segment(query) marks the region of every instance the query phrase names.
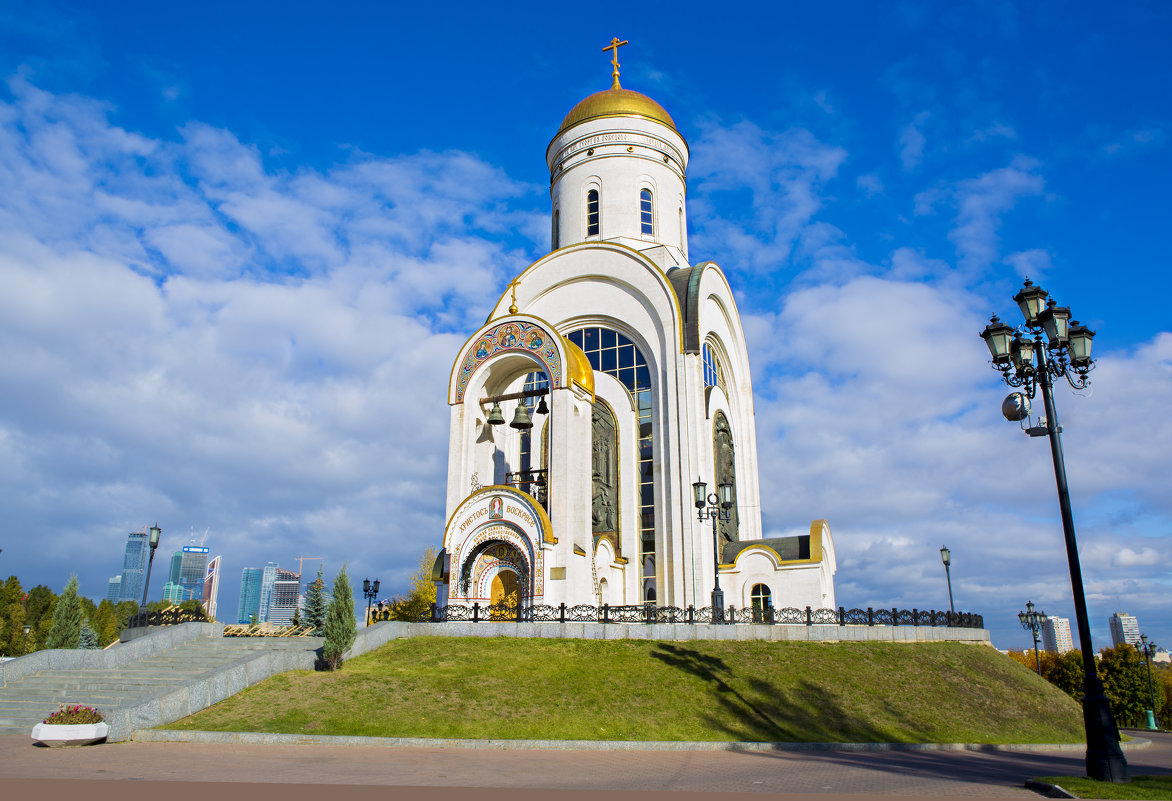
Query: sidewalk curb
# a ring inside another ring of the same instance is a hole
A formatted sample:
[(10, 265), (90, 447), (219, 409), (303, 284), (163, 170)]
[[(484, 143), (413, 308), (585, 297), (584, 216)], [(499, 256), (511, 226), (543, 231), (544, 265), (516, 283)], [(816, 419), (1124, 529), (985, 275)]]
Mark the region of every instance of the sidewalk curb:
[[(451, 739), (342, 736), (240, 732), (189, 731), (147, 729), (134, 731), (130, 739), (136, 742), (161, 742), (262, 745), (304, 745), (432, 748), (478, 750), (567, 750), (590, 751), (718, 751), (751, 752), (790, 751), (833, 751), (856, 752), (907, 751), (1048, 752), (1084, 752), (1086, 744), (1016, 744), (832, 743), (665, 741), (516, 740), (494, 739)], [(1124, 750), (1144, 749), (1151, 745), (1151, 740), (1137, 739), (1121, 745)]]
[(1076, 799), (1078, 797), (1058, 785), (1034, 780), (1026, 780), (1024, 784), (1025, 788), (1041, 794), (1049, 798), (1055, 798)]

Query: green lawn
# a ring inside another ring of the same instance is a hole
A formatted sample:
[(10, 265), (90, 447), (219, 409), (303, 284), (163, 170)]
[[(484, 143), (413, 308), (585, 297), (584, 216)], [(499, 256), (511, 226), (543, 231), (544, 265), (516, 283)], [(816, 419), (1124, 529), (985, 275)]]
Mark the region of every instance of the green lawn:
[(1057, 785), (1080, 798), (1097, 799), (1132, 799), (1143, 801), (1150, 799), (1172, 801), (1172, 776), (1136, 776), (1128, 783), (1116, 784), (1096, 781), (1088, 778), (1064, 777), (1043, 777), (1035, 780)]
[(276, 676), (202, 712), (166, 727), (174, 729), (454, 738), (843, 742), (1081, 742), (1081, 710), (1073, 700), (993, 648), (959, 644), (832, 644), (701, 641), (692, 643), (494, 638), (413, 638), (399, 640), (347, 663), (337, 674), (294, 671)]

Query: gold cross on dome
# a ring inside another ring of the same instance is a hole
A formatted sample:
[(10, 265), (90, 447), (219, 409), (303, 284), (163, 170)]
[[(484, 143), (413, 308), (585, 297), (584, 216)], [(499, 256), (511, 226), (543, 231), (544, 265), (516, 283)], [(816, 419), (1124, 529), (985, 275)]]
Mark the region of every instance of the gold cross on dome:
[(509, 314), (515, 314), (519, 311), (516, 305), (516, 289), (520, 282), (519, 276), (508, 285), (512, 292), (512, 302), (509, 308)]
[(608, 50), (613, 51), (612, 61), (613, 67), (612, 77), (614, 86), (617, 87), (619, 84), (619, 63), (617, 57), (618, 47), (626, 45), (630, 42), (626, 40), (621, 40), (617, 37), (612, 37), (611, 44), (603, 48), (604, 52)]

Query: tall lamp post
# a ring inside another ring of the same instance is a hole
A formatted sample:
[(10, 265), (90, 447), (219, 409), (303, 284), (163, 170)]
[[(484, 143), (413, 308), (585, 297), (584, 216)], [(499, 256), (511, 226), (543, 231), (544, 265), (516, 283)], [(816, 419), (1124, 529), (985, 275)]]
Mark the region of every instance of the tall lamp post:
[(1149, 642), (1146, 635), (1141, 635), (1141, 643), (1135, 643), (1135, 647), (1145, 656), (1145, 662), (1147, 667), (1147, 671), (1151, 704), (1151, 726), (1153, 730), (1159, 730), (1159, 725), (1158, 718), (1156, 718), (1156, 706), (1154, 696), (1154, 689), (1152, 681), (1150, 664), (1151, 658), (1155, 653), (1157, 649), (1157, 645), (1153, 642)]
[(28, 653), (27, 648), (27, 644), (28, 634), (30, 633), (31, 627), (30, 625), (23, 625), (23, 631), (24, 637), (22, 649), (22, 655), (26, 655)]
[(1027, 601), (1026, 612), (1019, 612), (1018, 616), (1023, 629), (1032, 631), (1037, 674), (1041, 677), (1040, 666), (1040, 658), (1038, 650), (1039, 636), (1038, 632), (1046, 618), (1045, 612), (1036, 611), (1032, 601)]
[(370, 611), (372, 602), (378, 595), (380, 583), (377, 578), (372, 582), (368, 579), (364, 579), (363, 584), (363, 593), (367, 600), (366, 626), (370, 624)]
[(149, 531), (149, 539), (150, 553), (146, 578), (144, 582), (143, 598), (140, 607), (145, 608), (150, 577), (153, 560), (161, 535), (161, 529), (156, 525), (151, 527)]
[(942, 561), (945, 568), (950, 602), (950, 614), (955, 617), (955, 612), (951, 587), (950, 574), (950, 567), (951, 557), (950, 550), (944, 545), (940, 550)]
[(1124, 782), (1128, 780), (1127, 764), (1119, 745), (1118, 729), (1097, 674), (1060, 438), (1060, 428), (1053, 398), (1051, 378), (1065, 378), (1074, 389), (1086, 388), (1093, 361), (1090, 356), (1094, 333), (1076, 321), (1072, 322), (1069, 308), (1058, 307), (1045, 291), (1027, 279), (1022, 289), (1014, 298), (1025, 320), (1021, 331), (1005, 324), (994, 315), (981, 334), (991, 353), (993, 366), (1011, 387), (1024, 387), (1024, 392), (1011, 393), (1001, 407), (1007, 419), (1020, 422), (1028, 417), (1031, 399), (1040, 385), (1047, 417), (1026, 431), (1031, 436), (1048, 436), (1050, 441), (1084, 669), (1083, 711), (1087, 743), (1085, 764), (1088, 777), (1101, 781)]
[(711, 598), (713, 623), (722, 621), (724, 616), (724, 596), (719, 584), (718, 568), (720, 563), (719, 554), (719, 538), (717, 528), (717, 520), (731, 520), (732, 495), (733, 485), (725, 481), (718, 485), (719, 498), (716, 493), (708, 495), (706, 482), (699, 480), (693, 484), (695, 504), (698, 511), (698, 520), (712, 519), (713, 529), (714, 565), (714, 587)]

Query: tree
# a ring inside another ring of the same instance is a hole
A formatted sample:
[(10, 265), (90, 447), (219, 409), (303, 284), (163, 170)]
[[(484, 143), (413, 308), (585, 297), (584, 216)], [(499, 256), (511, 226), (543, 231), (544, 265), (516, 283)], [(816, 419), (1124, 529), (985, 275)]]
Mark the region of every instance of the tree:
[(53, 611), (52, 623), (46, 643), (46, 648), (78, 648), (81, 628), (86, 620), (78, 595), (78, 578), (74, 575), (69, 580)]
[(330, 671), (336, 670), (341, 664), (343, 656), (355, 641), (357, 629), (352, 592), (344, 564), (333, 583), (332, 596), (324, 626), (323, 659)]
[(96, 633), (90, 626), (88, 622), (83, 622), (80, 629), (79, 638), (79, 643), (78, 647), (84, 649), (93, 650), (98, 648), (98, 641)]
[(406, 595), (393, 598), (390, 604), (390, 615), (392, 620), (416, 621), (429, 619), (431, 606), (436, 600), (436, 586), (432, 580), (432, 570), (437, 554), (434, 548), (428, 547), (422, 554), (417, 570), (411, 579), (411, 587)]
[(322, 569), (320, 565), (315, 580), (309, 584), (306, 591), (304, 624), (313, 627), (314, 635), (322, 635), (328, 611), (329, 603), (326, 596)]
[(1112, 710), (1121, 725), (1139, 726), (1147, 722), (1144, 712), (1150, 704), (1146, 672), (1142, 659), (1136, 649), (1128, 643), (1122, 643), (1112, 648), (1103, 648), (1098, 667), (1106, 695)]
[(1062, 654), (1054, 654), (1046, 652), (1042, 653), (1042, 669), (1043, 677), (1076, 700), (1081, 700), (1083, 692), (1084, 667), (1082, 663), (1081, 651), (1073, 650)]

